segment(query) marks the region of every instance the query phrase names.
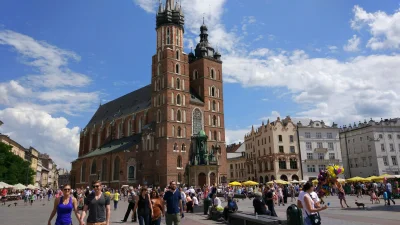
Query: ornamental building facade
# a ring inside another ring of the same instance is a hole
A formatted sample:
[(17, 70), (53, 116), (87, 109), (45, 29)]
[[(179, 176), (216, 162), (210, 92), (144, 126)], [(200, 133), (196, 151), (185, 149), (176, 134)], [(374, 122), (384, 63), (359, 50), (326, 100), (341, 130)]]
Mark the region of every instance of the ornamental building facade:
[(252, 128), (251, 132), (245, 135), (245, 151), (246, 159), (247, 179), (263, 183), (273, 180), (280, 179), (289, 181), (302, 179), (300, 168), (301, 169), (296, 126), (292, 121), (290, 117), (286, 117), (283, 121), (278, 117), (276, 121), (270, 122), (269, 119), (266, 125), (262, 124), (262, 126), (257, 129)]
[(377, 176), (385, 174), (397, 175), (400, 174), (400, 118), (396, 118), (394, 119), (382, 119), (378, 122), (373, 120), (356, 123), (348, 126), (343, 126), (340, 130), (340, 141), (346, 178), (358, 176), (362, 177)]
[(339, 129), (334, 122), (330, 127), (323, 121), (315, 121), (311, 120), (308, 124), (297, 123), (297, 127), (299, 142), (301, 157), (301, 162), (304, 180), (313, 180), (317, 178), (320, 170), (325, 170), (328, 165), (336, 165), (343, 166), (342, 159), (342, 154), (340, 146), (339, 133)]
[[(226, 159), (222, 71), (221, 55), (211, 45), (208, 40), (208, 27), (203, 24), (200, 28), (200, 41), (197, 45), (194, 52), (188, 54), (184, 53), (184, 15), (181, 8), (171, 0), (167, 0), (165, 5), (160, 4), (156, 17), (156, 51), (152, 58), (152, 69), (149, 79), (151, 84), (109, 102), (100, 106), (80, 135), (79, 157), (72, 163), (72, 169), (70, 173), (71, 184), (75, 187), (85, 187), (95, 180), (100, 179), (104, 185), (115, 188), (125, 184), (132, 185), (160, 185), (164, 186), (172, 180), (182, 184), (201, 186), (207, 184), (225, 182), (227, 174)], [(196, 166), (196, 170), (189, 170), (191, 165)], [(201, 136), (199, 140), (195, 138)]]

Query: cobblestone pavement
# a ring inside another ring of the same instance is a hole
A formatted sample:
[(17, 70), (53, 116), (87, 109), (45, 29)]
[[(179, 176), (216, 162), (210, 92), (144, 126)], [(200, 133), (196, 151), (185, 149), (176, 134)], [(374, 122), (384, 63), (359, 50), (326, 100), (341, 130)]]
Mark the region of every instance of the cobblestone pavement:
[[(321, 213), (323, 225), (398, 225), (400, 222), (400, 205), (389, 206), (384, 206), (382, 199), (380, 204), (376, 204), (372, 205), (367, 196), (357, 201), (366, 204), (366, 209), (358, 209), (354, 203), (356, 198), (352, 196), (346, 196), (348, 204), (352, 208), (342, 209), (336, 196), (325, 198), (325, 202), (330, 203), (330, 207), (325, 211)], [(44, 201), (42, 202), (38, 201), (34, 202), (33, 206), (24, 206), (23, 201), (18, 201), (16, 208), (11, 202), (4, 206), (0, 206), (0, 224), (39, 225), (46, 224), (52, 208), (53, 202)], [(189, 214), (185, 213), (185, 217), (182, 221), (181, 225), (222, 224), (220, 223), (211, 221), (206, 219), (202, 213)], [(118, 210), (111, 212), (111, 224), (124, 224), (120, 222), (124, 215), (127, 207), (127, 203), (121, 200)], [(238, 204), (240, 210), (246, 212), (253, 212), (252, 202), (249, 200), (240, 200)], [(282, 206), (276, 206), (276, 210), (279, 216), (285, 218), (287, 208), (291, 203), (289, 198), (289, 204)], [(73, 216), (73, 224), (79, 224)], [(125, 224), (133, 224), (130, 221)], [(7, 205), (12, 204), (9, 208)], [(397, 201), (400, 204), (400, 200)]]

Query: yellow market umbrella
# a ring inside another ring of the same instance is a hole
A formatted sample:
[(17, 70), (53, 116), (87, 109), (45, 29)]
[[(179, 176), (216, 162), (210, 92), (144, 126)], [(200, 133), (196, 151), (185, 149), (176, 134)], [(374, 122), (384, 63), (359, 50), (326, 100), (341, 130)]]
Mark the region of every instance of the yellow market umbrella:
[(275, 181), (271, 181), (266, 184), (274, 184), (274, 182), (278, 184), (289, 184), (289, 182), (282, 180), (273, 180)]
[(249, 186), (253, 186), (258, 185), (258, 183), (250, 180), (249, 181), (243, 182), (242, 185)]
[(395, 176), (394, 175), (384, 174), (380, 176), (378, 176), (382, 179), (387, 178), (385, 179), (395, 178)]
[(241, 186), (242, 184), (236, 181), (229, 183), (230, 186)]
[(364, 182), (364, 179), (366, 179), (358, 176), (354, 177), (353, 177), (346, 180), (346, 181), (351, 182)]

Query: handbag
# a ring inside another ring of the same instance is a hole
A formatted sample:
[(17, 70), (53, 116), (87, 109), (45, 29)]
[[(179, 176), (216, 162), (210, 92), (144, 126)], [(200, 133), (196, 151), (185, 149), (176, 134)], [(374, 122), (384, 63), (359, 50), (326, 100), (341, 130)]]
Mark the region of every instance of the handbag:
[(305, 211), (311, 223), (311, 225), (321, 225), (321, 218), (319, 212), (316, 213), (318, 214), (309, 214)]

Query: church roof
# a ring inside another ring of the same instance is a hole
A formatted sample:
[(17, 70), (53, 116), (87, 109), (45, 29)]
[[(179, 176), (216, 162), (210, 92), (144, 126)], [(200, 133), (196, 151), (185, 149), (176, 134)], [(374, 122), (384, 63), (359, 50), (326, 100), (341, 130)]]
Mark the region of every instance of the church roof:
[(90, 127), (94, 125), (94, 124), (101, 125), (103, 120), (104, 122), (115, 119), (124, 115), (128, 115), (136, 112), (141, 111), (151, 106), (151, 85), (148, 85), (136, 90), (100, 106), (86, 127)]
[(134, 135), (112, 141), (103, 145), (99, 148), (95, 149), (95, 150), (84, 155), (78, 158), (79, 159), (92, 157), (102, 155), (113, 152), (117, 152), (130, 149), (131, 148), (136, 144), (140, 144), (141, 140), (141, 134), (138, 134)]

